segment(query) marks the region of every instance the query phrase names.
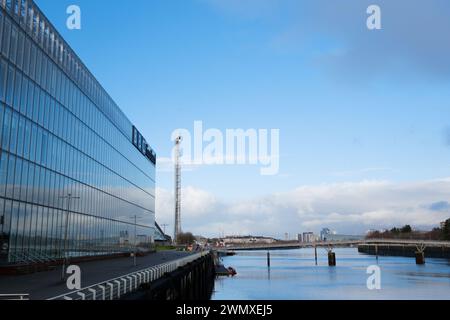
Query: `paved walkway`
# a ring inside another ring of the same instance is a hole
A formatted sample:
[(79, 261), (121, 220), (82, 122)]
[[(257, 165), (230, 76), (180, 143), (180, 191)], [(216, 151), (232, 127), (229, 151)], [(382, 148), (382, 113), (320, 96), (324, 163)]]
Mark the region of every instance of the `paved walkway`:
[[(81, 286), (82, 288), (127, 274), (187, 256), (190, 253), (174, 251), (162, 251), (142, 257), (137, 257), (137, 265), (135, 268), (133, 258), (128, 257), (86, 262), (77, 264), (81, 269)], [(15, 276), (0, 276), (0, 294), (29, 294), (31, 300), (42, 300), (57, 296), (71, 291), (67, 289), (65, 282), (61, 281), (61, 265), (56, 270), (25, 275)]]

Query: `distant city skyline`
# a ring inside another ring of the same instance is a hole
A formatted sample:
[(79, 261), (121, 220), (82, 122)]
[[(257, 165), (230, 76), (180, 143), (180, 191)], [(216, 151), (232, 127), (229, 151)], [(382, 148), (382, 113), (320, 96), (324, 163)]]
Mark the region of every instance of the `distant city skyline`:
[[(383, 29), (370, 31), (366, 28), (367, 8), (373, 1), (350, 0), (343, 5), (333, 1), (318, 0), (310, 1), (236, 0), (148, 1), (122, 2), (117, 5), (105, 0), (78, 0), (83, 19), (81, 30), (68, 30), (66, 9), (73, 1), (36, 0), (37, 3), (155, 150), (159, 159), (170, 159), (172, 146), (171, 133), (180, 128), (192, 130), (195, 121), (202, 121), (207, 128), (228, 129), (280, 129), (279, 174), (272, 176), (261, 176), (259, 166), (198, 166), (182, 171), (182, 229), (206, 236), (218, 236), (224, 231), (245, 234), (257, 234), (282, 238), (285, 232), (296, 234), (304, 229), (318, 233), (324, 225), (345, 234), (362, 234), (366, 231), (408, 224), (420, 229), (430, 229), (450, 217), (450, 125), (449, 120), (450, 46), (444, 36), (450, 32), (449, 3), (433, 0), (424, 6), (422, 1), (375, 1), (382, 11)], [(156, 184), (156, 220), (173, 226), (173, 170), (162, 160), (158, 165)]]

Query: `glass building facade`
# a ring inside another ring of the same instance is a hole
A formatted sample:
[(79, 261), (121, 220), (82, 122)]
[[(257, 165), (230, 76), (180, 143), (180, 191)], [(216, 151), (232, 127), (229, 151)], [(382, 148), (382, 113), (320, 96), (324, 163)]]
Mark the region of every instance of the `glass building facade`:
[(61, 258), (65, 256), (78, 257), (113, 254), (131, 251), (134, 247), (151, 248), (155, 230), (155, 173), (156, 155), (136, 128), (131, 123), (38, 8), (32, 0), (0, 0), (0, 264), (23, 263)]

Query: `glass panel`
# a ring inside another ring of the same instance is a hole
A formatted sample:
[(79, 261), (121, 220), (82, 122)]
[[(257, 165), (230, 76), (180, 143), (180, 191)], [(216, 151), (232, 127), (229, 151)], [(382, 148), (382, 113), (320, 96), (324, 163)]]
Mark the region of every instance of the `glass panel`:
[(4, 219), (3, 232), (9, 239), (10, 232), (11, 218), (12, 206), (12, 202), (11, 200), (7, 200), (5, 201), (4, 214)]
[(56, 231), (56, 215), (55, 210), (51, 209), (49, 209), (49, 218), (48, 227), (49, 231), (47, 236), (49, 239), (49, 250), (48, 254), (51, 256), (55, 256), (56, 246), (55, 229)]
[(41, 231), (41, 253), (46, 254), (47, 254), (49, 247), (48, 249), (49, 242), (47, 236), (49, 232), (48, 227), (48, 208), (45, 207), (41, 207), (42, 212)]
[(22, 78), (22, 84), (21, 89), (22, 87), (21, 96), (19, 110), (19, 112), (25, 115), (26, 115), (26, 107), (28, 100), (27, 101), (28, 85), (28, 80), (25, 76), (23, 77)]
[(30, 159), (30, 148), (31, 130), (31, 122), (27, 120), (26, 119), (25, 125), (25, 129), (23, 145), (24, 145), (23, 154), (24, 158), (29, 159)]
[(19, 203), (14, 201), (13, 204), (11, 215), (10, 237), (10, 254), (15, 256), (18, 252), (17, 251), (17, 235), (19, 207)]
[(4, 56), (7, 57), (9, 56), (10, 41), (11, 31), (11, 23), (8, 18), (5, 17), (4, 29), (3, 34), (2, 47), (2, 51)]
[(4, 260), (8, 261), (9, 250), (10, 242), (10, 227), (11, 217), (12, 203), (9, 199), (5, 201), (4, 211), (3, 232), (3, 242), (1, 252), (2, 260)]
[(23, 70), (25, 74), (29, 75), (30, 56), (30, 48), (31, 44), (29, 39), (26, 37), (25, 36), (24, 43), (24, 49), (23, 66)]
[(14, 186), (13, 191), (14, 189), (13, 197), (14, 199), (19, 200), (20, 198), (21, 182), (22, 166), (23, 160), (19, 158), (16, 158), (16, 164), (14, 180)]
[(21, 158), (23, 155), (24, 143), (25, 125), (25, 118), (21, 117), (19, 119), (18, 128), (17, 147), (17, 156), (18, 154)]
[(34, 164), (30, 162), (29, 165), (28, 181), (27, 190), (27, 202), (32, 202), (33, 198), (34, 190), (34, 180), (35, 170), (35, 166)]
[(14, 95), (13, 106), (15, 110), (19, 111), (20, 109), (21, 88), (22, 82), (22, 76), (20, 72), (16, 72), (15, 79)]
[(30, 77), (35, 80), (35, 75), (36, 57), (36, 51), (37, 49), (35, 45), (33, 44), (31, 44), (30, 55), (30, 67), (29, 74), (30, 72)]
[(35, 238), (35, 249), (36, 251), (40, 251), (41, 249), (41, 245), (43, 244), (42, 233), (42, 223), (43, 219), (42, 216), (43, 212), (43, 208), (39, 206), (37, 210), (35, 223), (36, 221), (35, 228), (36, 235)]
[(0, 101), (5, 102), (6, 92), (6, 76), (7, 66), (5, 62), (6, 61), (1, 60), (0, 65)]
[(29, 242), (28, 247), (33, 250), (36, 250), (36, 242), (37, 226), (38, 210), (38, 206), (33, 205), (32, 208), (31, 215), (29, 221), (29, 232), (30, 238)]
[(48, 145), (48, 133), (44, 131), (42, 136), (41, 151), (41, 163), (43, 166), (47, 166)]
[[(4, 214), (4, 199), (2, 198), (0, 198), (0, 242), (2, 241), (2, 237), (4, 230), (3, 232), (4, 226), (4, 219), (5, 221)], [(0, 257), (1, 255), (1, 245), (0, 247)], [(2, 242), (1, 244), (3, 244)]]
[[(4, 129), (3, 128), (3, 121), (5, 108), (3, 104), (1, 102), (0, 104), (0, 128)], [(0, 133), (0, 146), (2, 145), (1, 140), (2, 142), (2, 131), (4, 130), (1, 130)]]
[(14, 85), (14, 71), (13, 67), (9, 67), (8, 70), (7, 75), (8, 73), (6, 84), (6, 100), (5, 98), (6, 103), (10, 106), (12, 106), (12, 102)]
[(21, 68), (22, 68), (23, 64), (24, 44), (24, 36), (22, 32), (19, 32), (18, 42), (17, 55), (17, 60), (16, 62), (18, 67)]
[(37, 137), (37, 130), (38, 132), (37, 124), (36, 126), (33, 122), (32, 127), (31, 137), (30, 150), (30, 155), (29, 159), (34, 162), (35, 160), (36, 155)]
[(14, 1), (13, 4), (13, 11), (15, 16), (19, 16), (19, 5), (18, 0), (12, 0)]
[(18, 126), (19, 117), (18, 113), (14, 112), (12, 114), (11, 128), (10, 143), (9, 151), (12, 153), (16, 153), (17, 142)]
[[(3, 23), (3, 13), (0, 9), (0, 39), (4, 39), (2, 38), (3, 36), (3, 28), (4, 30)], [(1, 51), (1, 47), (0, 45), (0, 49)], [(0, 0), (0, 4), (1, 2), (1, 0)]]
[(33, 118), (32, 117), (34, 93), (34, 86), (32, 82), (33, 81), (28, 81), (28, 85), (27, 106), (26, 114), (29, 119)]
[(0, 197), (2, 197), (5, 195), (7, 179), (8, 167), (8, 154), (5, 152), (1, 152), (0, 155)]
[(16, 27), (12, 27), (11, 33), (11, 37), (10, 52), (10, 59), (15, 65), (16, 61), (17, 52), (18, 38), (18, 32)]
[(23, 234), (23, 241), (22, 246), (23, 246), (25, 250), (30, 250), (34, 249), (31, 246), (32, 241), (34, 241), (34, 236), (30, 234), (30, 224), (32, 220), (32, 205), (30, 204), (26, 204), (26, 208), (25, 215), (23, 223), (22, 236)]
[(21, 252), (25, 251), (25, 249), (23, 245), (24, 239), (24, 235), (25, 237), (24, 231), (26, 215), (26, 205), (23, 203), (19, 203), (18, 213), (17, 218), (17, 237), (16, 242), (17, 252)]
[(24, 161), (23, 163), (22, 170), (22, 177), (20, 195), (20, 200), (22, 201), (26, 201), (27, 188), (28, 182), (29, 163), (28, 161)]
[(11, 109), (7, 108), (5, 108), (4, 118), (3, 121), (2, 140), (2, 149), (5, 150), (9, 150), (9, 145), (11, 126), (11, 120), (12, 114)]

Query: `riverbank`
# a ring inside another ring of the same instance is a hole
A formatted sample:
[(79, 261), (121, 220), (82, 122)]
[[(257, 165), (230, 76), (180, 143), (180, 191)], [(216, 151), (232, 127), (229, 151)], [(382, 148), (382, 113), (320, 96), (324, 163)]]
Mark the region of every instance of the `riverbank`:
[[(395, 244), (359, 244), (358, 247), (358, 252), (370, 255), (389, 256), (414, 257), (419, 248), (415, 245)], [(450, 246), (436, 246), (438, 245), (430, 246), (430, 245), (425, 247), (424, 254), (425, 258), (433, 258), (450, 259)]]

